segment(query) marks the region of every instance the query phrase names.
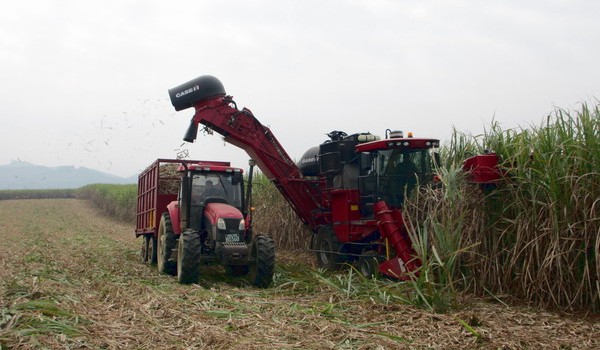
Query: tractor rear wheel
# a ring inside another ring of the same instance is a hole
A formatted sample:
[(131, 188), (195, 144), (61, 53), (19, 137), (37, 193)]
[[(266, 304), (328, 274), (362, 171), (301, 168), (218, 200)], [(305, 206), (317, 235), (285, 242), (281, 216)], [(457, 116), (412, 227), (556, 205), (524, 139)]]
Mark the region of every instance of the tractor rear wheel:
[(190, 229), (185, 231), (181, 234), (178, 242), (177, 259), (177, 278), (180, 283), (185, 284), (197, 283), (199, 278), (201, 253), (201, 238), (198, 232), (192, 229)]
[(157, 268), (159, 272), (168, 274), (175, 275), (176, 271), (176, 262), (172, 260), (172, 255), (173, 251), (176, 247), (177, 241), (175, 234), (173, 232), (170, 216), (168, 213), (164, 213), (161, 218), (158, 231), (157, 246)]
[(249, 267), (249, 274), (248, 274), (250, 282), (255, 286), (259, 288), (266, 288), (270, 286), (273, 280), (275, 264), (275, 250), (273, 238), (263, 235), (258, 235), (254, 237), (251, 249), (251, 257), (252, 261)]
[(315, 245), (317, 265), (322, 268), (333, 270), (337, 269), (342, 261), (340, 254), (338, 253), (339, 245), (335, 236), (329, 227), (322, 227), (318, 230)]

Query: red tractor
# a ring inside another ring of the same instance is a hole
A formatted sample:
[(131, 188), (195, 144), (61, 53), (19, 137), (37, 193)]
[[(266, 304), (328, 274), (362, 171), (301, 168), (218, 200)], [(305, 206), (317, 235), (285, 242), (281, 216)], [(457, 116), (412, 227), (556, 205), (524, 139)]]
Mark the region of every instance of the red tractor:
[(263, 235), (252, 236), (251, 214), (248, 209), (251, 193), (251, 179), (253, 164), (251, 161), (248, 185), (245, 189), (242, 170), (233, 167), (227, 162), (163, 159), (158, 159), (139, 175), (136, 236), (143, 236), (142, 260), (157, 265), (159, 272), (175, 275), (180, 283), (197, 283), (203, 265), (212, 264), (224, 265), (228, 273), (236, 276), (249, 275), (251, 283), (259, 287), (266, 287), (271, 284), (274, 270), (274, 245), (271, 238)]
[(357, 262), (362, 273), (369, 276), (376, 272), (399, 279), (409, 279), (409, 272), (416, 272), (420, 263), (415, 257), (401, 212), (405, 194), (418, 184), (422, 185), (434, 180), (433, 165), (436, 158), (435, 150), (439, 145), (439, 139), (405, 137), (401, 131), (386, 131), (385, 140), (368, 133), (358, 133), (350, 135), (336, 130), (328, 135), (330, 140), (308, 150), (301, 159), (298, 165), (294, 163), (269, 129), (257, 120), (248, 108), (238, 109), (232, 97), (227, 95), (221, 82), (213, 76), (205, 75), (169, 90), (171, 101), (177, 112), (192, 107), (195, 112), (184, 140), (192, 143), (196, 137), (199, 124), (224, 136), (224, 140), (245, 150), (257, 163), (262, 172), (270, 179), (286, 199), (303, 222), (310, 227), (313, 233), (311, 247), (315, 252), (319, 266), (333, 268), (345, 262)]

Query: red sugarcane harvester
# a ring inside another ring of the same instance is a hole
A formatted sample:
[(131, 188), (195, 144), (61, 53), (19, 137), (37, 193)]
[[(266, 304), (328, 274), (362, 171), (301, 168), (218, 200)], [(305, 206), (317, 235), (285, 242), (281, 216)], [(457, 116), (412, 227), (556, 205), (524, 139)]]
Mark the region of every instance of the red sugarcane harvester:
[[(434, 179), (433, 167), (437, 153), (433, 151), (439, 147), (439, 139), (415, 138), (398, 131), (386, 130), (385, 140), (369, 133), (358, 133), (350, 135), (340, 131), (334, 131), (328, 134), (330, 139), (318, 146), (308, 149), (297, 165), (292, 160), (269, 129), (258, 121), (248, 108), (239, 110), (232, 97), (227, 95), (221, 82), (213, 76), (205, 75), (169, 90), (170, 98), (176, 112), (193, 107), (195, 112), (184, 138), (186, 142), (193, 142), (198, 134), (198, 123), (222, 135), (225, 141), (243, 149), (254, 159), (262, 172), (278, 189), (299, 217), (313, 232), (311, 247), (316, 253), (318, 266), (332, 269), (346, 262), (357, 262), (362, 273), (368, 277), (376, 272), (398, 279), (408, 279), (411, 272), (416, 273), (420, 264), (415, 257), (401, 211), (405, 193), (409, 193), (413, 186), (427, 184)], [(471, 163), (476, 169), (477, 161)]]

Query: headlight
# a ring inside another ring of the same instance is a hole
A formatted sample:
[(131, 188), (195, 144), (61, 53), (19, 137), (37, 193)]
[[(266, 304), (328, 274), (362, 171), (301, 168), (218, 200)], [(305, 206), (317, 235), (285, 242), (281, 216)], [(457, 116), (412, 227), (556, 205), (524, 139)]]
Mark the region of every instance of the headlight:
[(245, 223), (244, 219), (241, 219), (239, 224), (239, 228), (237, 228), (241, 231), (245, 230)]
[(218, 218), (217, 223), (217, 228), (221, 230), (225, 230), (226, 228), (225, 222), (222, 218)]

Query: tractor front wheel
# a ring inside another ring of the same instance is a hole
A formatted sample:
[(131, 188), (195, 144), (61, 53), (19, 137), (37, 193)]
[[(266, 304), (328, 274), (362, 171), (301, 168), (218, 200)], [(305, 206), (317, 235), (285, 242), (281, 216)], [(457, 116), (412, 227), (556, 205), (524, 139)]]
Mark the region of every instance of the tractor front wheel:
[(263, 235), (258, 235), (254, 237), (251, 249), (251, 259), (252, 261), (249, 267), (249, 281), (255, 286), (259, 288), (266, 288), (270, 286), (273, 280), (275, 261), (275, 250), (273, 238)]
[(178, 242), (177, 261), (177, 278), (180, 283), (185, 284), (197, 283), (199, 278), (201, 253), (201, 237), (197, 231), (191, 229), (185, 231), (181, 234)]
[(177, 240), (172, 228), (171, 220), (169, 214), (164, 213), (161, 218), (158, 231), (157, 246), (157, 268), (159, 272), (174, 275), (176, 272), (176, 262), (172, 260), (172, 254), (174, 249), (176, 248)]

